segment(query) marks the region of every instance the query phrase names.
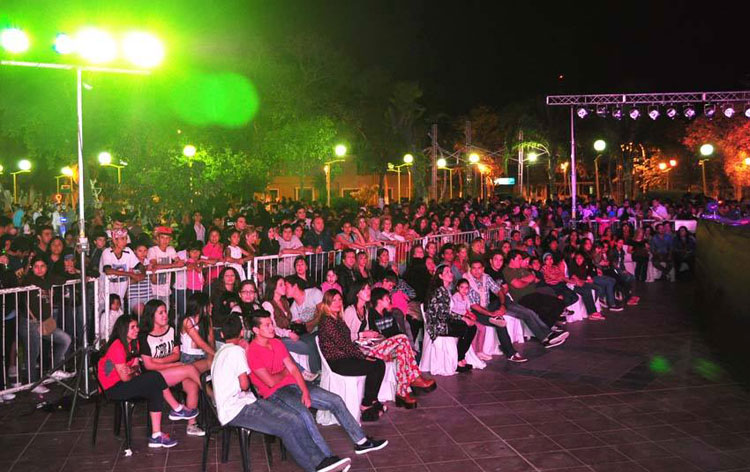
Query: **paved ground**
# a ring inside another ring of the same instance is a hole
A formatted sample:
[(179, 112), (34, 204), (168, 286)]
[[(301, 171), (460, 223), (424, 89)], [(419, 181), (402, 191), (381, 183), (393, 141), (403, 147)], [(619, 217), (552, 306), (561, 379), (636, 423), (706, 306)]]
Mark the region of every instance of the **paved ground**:
[[(523, 365), (509, 365), (499, 357), (484, 370), (437, 380), (440, 389), (421, 399), (418, 410), (405, 411), (392, 408), (378, 424), (365, 427), (370, 434), (391, 440), (388, 449), (355, 459), (352, 470), (408, 471), (511, 472), (557, 470), (566, 472), (673, 471), (750, 471), (750, 397), (717, 363), (688, 320), (692, 304), (692, 286), (668, 283), (641, 287), (642, 306), (611, 315), (606, 322), (580, 322), (570, 326), (571, 338), (564, 347), (546, 351), (533, 342), (523, 348), (532, 361)], [(122, 457), (120, 441), (112, 435), (112, 411), (108, 408), (101, 422), (97, 447), (90, 446), (91, 405), (84, 407), (75, 419), (72, 431), (66, 431), (66, 414), (33, 412), (34, 399), (25, 394), (11, 404), (0, 405), (0, 471), (131, 471), (200, 470), (202, 439), (185, 437), (183, 424), (175, 426), (167, 421), (166, 430), (182, 442), (172, 450), (149, 450), (145, 443), (145, 426), (135, 427), (134, 456)], [(209, 471), (241, 471), (237, 444), (234, 440), (229, 464), (219, 464), (216, 445), (212, 444)], [(336, 453), (351, 455), (351, 446), (337, 426), (322, 429)], [(269, 471), (269, 462), (259, 440), (253, 439), (251, 454), (253, 471)], [(289, 461), (282, 462), (274, 445), (271, 471), (299, 470)], [(136, 421), (143, 421), (143, 415), (136, 413)]]

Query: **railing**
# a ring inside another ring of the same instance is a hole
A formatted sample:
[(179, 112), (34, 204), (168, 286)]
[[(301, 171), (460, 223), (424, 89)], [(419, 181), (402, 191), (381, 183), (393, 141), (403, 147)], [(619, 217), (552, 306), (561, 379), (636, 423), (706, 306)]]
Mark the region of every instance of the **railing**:
[[(0, 327), (2, 350), (0, 373), (3, 382), (0, 386), (0, 393), (10, 393), (27, 389), (51, 368), (62, 361), (64, 356), (83, 346), (85, 337), (82, 304), (82, 297), (87, 296), (91, 312), (86, 324), (88, 333), (96, 332), (96, 318), (93, 314), (98, 312), (98, 301), (95, 295), (98, 289), (98, 280), (90, 278), (86, 285), (86, 294), (81, 294), (81, 280), (71, 280), (61, 285), (54, 285), (47, 290), (36, 286), (30, 286), (0, 290), (0, 312), (2, 316)], [(57, 328), (46, 336), (43, 332), (43, 321), (51, 317), (55, 320)], [(78, 357), (75, 357), (66, 368), (70, 371), (77, 370)], [(93, 336), (89, 333), (87, 341), (93, 341)]]

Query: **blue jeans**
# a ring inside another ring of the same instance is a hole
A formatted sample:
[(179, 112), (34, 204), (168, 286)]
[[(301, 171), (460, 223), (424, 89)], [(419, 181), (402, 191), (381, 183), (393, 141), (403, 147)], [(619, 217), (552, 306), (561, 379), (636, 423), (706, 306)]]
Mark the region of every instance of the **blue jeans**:
[(313, 472), (320, 463), (326, 456), (316, 444), (306, 428), (304, 421), (292, 410), (281, 407), (264, 399), (258, 399), (253, 403), (244, 407), (227, 425), (241, 427), (280, 437), (284, 445), (296, 463), (306, 472)]
[(615, 279), (607, 276), (596, 276), (592, 278), (593, 280), (593, 284), (599, 296), (604, 294), (608, 305), (611, 306), (615, 306), (614, 288), (616, 283)]
[[(306, 383), (311, 399), (311, 407), (320, 410), (330, 411), (355, 444), (365, 438), (365, 433), (349, 412), (341, 397), (325, 390), (310, 383)], [(320, 449), (328, 456), (333, 455), (318, 429), (315, 421), (309, 410), (301, 401), (301, 390), (296, 384), (286, 386), (273, 393), (267, 400), (280, 406), (294, 410), (298, 417), (302, 418), (313, 439)]]
[(580, 295), (586, 308), (588, 314), (596, 313), (597, 311), (594, 298), (591, 291), (596, 289), (592, 284), (587, 283), (582, 286), (574, 286), (574, 292)]
[[(29, 382), (33, 383), (40, 378), (40, 370), (46, 371), (61, 361), (62, 361), (71, 343), (71, 337), (58, 327), (51, 334), (46, 336), (42, 335), (40, 325), (37, 321), (32, 321), (25, 317), (20, 316), (18, 320), (18, 333), (21, 346), (27, 355), (28, 377)], [(42, 338), (47, 341), (51, 341), (53, 346), (53, 358), (50, 364), (40, 360), (40, 368), (36, 368), (36, 363), (40, 356), (41, 345)]]
[(506, 315), (523, 321), (525, 324), (533, 334), (540, 342), (545, 340), (550, 335), (550, 329), (539, 317), (536, 312), (513, 301), (507, 300), (506, 303)]
[(308, 356), (309, 367), (311, 372), (320, 372), (321, 368), (321, 362), (319, 353), (315, 341), (317, 333), (307, 333), (302, 335), (298, 341), (293, 341), (289, 338), (283, 338), (281, 339), (288, 351)]

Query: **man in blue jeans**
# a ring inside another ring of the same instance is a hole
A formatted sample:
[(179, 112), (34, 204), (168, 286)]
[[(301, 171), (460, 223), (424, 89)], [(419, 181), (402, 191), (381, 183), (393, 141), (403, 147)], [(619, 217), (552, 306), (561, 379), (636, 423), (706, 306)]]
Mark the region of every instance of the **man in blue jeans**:
[(355, 454), (361, 454), (382, 449), (387, 446), (388, 441), (368, 438), (360, 426), (348, 410), (341, 397), (305, 381), (282, 342), (275, 338), (275, 330), (269, 313), (264, 310), (258, 310), (253, 313), (251, 324), (254, 337), (246, 351), (251, 374), (250, 379), (261, 397), (280, 407), (289, 409), (304, 421), (311, 436), (320, 449), (329, 457), (332, 453), (316, 426), (315, 421), (309, 410), (310, 407), (331, 412), (346, 432), (354, 444)]
[(264, 399), (259, 399), (251, 392), (245, 351), (241, 346), (243, 332), (239, 317), (228, 317), (222, 327), (226, 343), (216, 352), (211, 369), (214, 396), (219, 420), (221, 424), (250, 429), (279, 437), (294, 460), (305, 472), (346, 472), (351, 466), (350, 459), (325, 454), (312, 438), (304, 422), (293, 410), (281, 407)]

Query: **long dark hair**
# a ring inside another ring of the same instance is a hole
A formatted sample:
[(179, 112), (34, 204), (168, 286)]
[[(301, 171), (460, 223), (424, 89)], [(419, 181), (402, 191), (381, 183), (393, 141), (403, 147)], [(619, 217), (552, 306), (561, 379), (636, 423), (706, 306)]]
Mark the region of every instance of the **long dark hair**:
[(344, 301), (346, 307), (353, 305), (356, 307), (359, 292), (366, 286), (370, 284), (366, 281), (361, 280), (353, 283), (351, 287), (348, 292)]
[(141, 333), (149, 334), (154, 328), (154, 315), (158, 308), (162, 306), (167, 306), (164, 302), (158, 299), (152, 299), (145, 304), (143, 312), (140, 318), (140, 329)]
[(264, 296), (264, 301), (268, 301), (269, 303), (273, 303), (274, 294), (279, 280), (283, 279), (284, 276), (276, 275), (271, 277), (270, 277), (266, 283), (265, 291)]
[(127, 338), (130, 323), (137, 320), (129, 314), (123, 314), (117, 318), (113, 326), (107, 345), (107, 350), (115, 341), (120, 340), (126, 352), (126, 360), (129, 360), (138, 354)]
[(440, 264), (436, 269), (434, 274), (431, 279), (426, 294), (425, 298), (425, 302), (428, 302), (432, 297), (437, 289), (443, 286), (443, 281), (440, 277), (441, 273), (446, 269), (451, 270), (450, 266), (447, 264)]
[(238, 292), (241, 279), (239, 273), (234, 267), (226, 266), (220, 272), (217, 279), (214, 281), (214, 285), (213, 290), (215, 291), (222, 292), (226, 291), (224, 280), (224, 276), (227, 271), (232, 271), (235, 276), (235, 281), (233, 287), (233, 292)]
[(200, 337), (207, 341), (210, 332), (211, 326), (209, 307), (210, 305), (209, 297), (204, 293), (198, 292), (192, 294), (187, 297), (185, 313), (180, 317), (179, 324), (180, 330), (181, 330), (186, 319), (198, 315), (199, 319), (197, 324)]

